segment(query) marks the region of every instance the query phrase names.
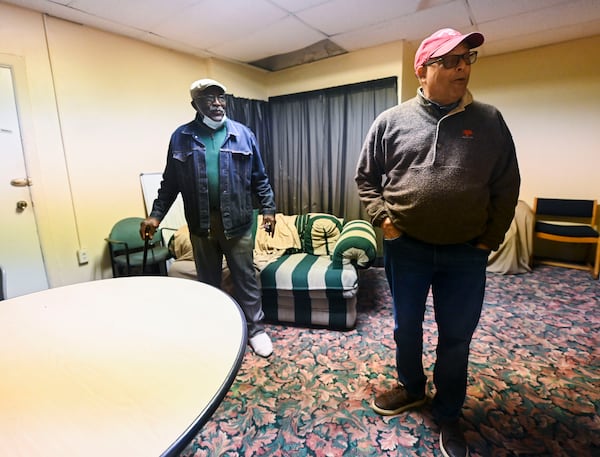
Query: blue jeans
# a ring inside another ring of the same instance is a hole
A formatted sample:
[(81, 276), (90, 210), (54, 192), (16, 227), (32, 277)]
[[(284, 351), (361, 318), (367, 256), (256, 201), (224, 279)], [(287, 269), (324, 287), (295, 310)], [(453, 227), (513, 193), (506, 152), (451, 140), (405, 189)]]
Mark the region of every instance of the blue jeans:
[(480, 317), (485, 290), (488, 251), (479, 249), (468, 243), (453, 245), (431, 245), (403, 235), (398, 238), (384, 241), (384, 256), (385, 268), (394, 304), (396, 359), (399, 380), (410, 394), (421, 396), (425, 394), (426, 380), (422, 363), (423, 341), (423, 323), (427, 298), (430, 288), (433, 296), (434, 310), (438, 331), (438, 339), (434, 377), (436, 392), (432, 405), (434, 418), (439, 422), (457, 419), (460, 415), (466, 395), (468, 356), (470, 343)]
[(190, 234), (198, 280), (221, 289), (223, 255), (225, 257), (231, 276), (234, 290), (233, 295), (240, 306), (246, 318), (249, 338), (264, 331), (264, 313), (262, 307), (261, 293), (253, 261), (253, 253), (254, 241), (250, 230), (244, 235), (231, 238), (227, 238), (224, 234), (220, 211), (211, 211), (211, 229), (208, 236), (201, 237)]

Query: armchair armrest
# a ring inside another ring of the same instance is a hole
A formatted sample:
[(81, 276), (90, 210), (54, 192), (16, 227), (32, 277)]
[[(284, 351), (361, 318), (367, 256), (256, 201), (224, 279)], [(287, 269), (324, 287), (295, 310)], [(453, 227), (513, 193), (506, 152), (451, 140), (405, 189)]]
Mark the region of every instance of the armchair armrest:
[[(130, 248), (129, 243), (125, 241), (118, 240), (109, 238), (105, 238), (105, 241), (110, 245), (113, 252), (122, 252), (126, 255), (129, 256), (130, 253), (139, 251), (144, 248), (140, 246)], [(153, 249), (156, 247), (161, 245), (161, 241), (150, 240), (148, 244), (148, 249)]]
[(109, 238), (105, 238), (105, 240), (111, 247), (113, 249), (119, 249), (117, 248), (119, 247), (115, 248), (114, 245), (122, 246), (119, 248), (122, 249), (126, 251), (129, 251), (128, 243), (124, 241)]
[(334, 268), (341, 268), (343, 264), (353, 263), (357, 268), (367, 268), (371, 266), (375, 260), (377, 255), (377, 246), (375, 230), (370, 222), (362, 220), (354, 220), (348, 222), (344, 225), (339, 238), (334, 248), (332, 256), (332, 260)]

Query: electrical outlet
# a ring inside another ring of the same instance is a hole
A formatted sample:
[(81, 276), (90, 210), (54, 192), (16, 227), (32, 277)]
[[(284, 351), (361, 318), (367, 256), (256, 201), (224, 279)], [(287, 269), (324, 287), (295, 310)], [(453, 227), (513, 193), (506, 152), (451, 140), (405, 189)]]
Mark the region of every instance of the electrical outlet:
[(77, 253), (78, 261), (80, 265), (83, 265), (88, 263), (88, 254), (86, 249), (82, 248), (77, 251)]

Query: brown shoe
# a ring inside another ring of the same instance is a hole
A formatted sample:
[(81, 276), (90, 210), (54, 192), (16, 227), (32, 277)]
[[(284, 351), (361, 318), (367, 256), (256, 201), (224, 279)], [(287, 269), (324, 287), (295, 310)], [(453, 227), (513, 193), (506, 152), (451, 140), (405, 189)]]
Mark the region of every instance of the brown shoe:
[(377, 396), (371, 405), (372, 409), (377, 413), (381, 415), (395, 415), (410, 409), (418, 408), (427, 402), (427, 398), (425, 395), (421, 396), (413, 396), (408, 393), (404, 387), (404, 386), (399, 385), (392, 389)]
[(447, 422), (441, 424), (440, 439), (440, 449), (444, 457), (469, 457), (469, 452), (466, 441), (459, 424), (458, 420), (455, 421)]

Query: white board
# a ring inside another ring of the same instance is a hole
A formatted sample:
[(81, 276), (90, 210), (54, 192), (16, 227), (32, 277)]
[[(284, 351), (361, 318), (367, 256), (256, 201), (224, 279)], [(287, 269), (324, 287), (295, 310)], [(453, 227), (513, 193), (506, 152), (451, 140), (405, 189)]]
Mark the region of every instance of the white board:
[[(187, 223), (185, 219), (183, 203), (181, 195), (179, 195), (161, 222), (160, 227), (163, 231), (163, 237), (167, 245), (174, 232)], [(162, 172), (152, 172), (150, 173), (140, 173), (140, 179), (145, 206), (146, 216), (148, 215), (152, 208), (153, 203), (157, 196), (162, 179)]]

